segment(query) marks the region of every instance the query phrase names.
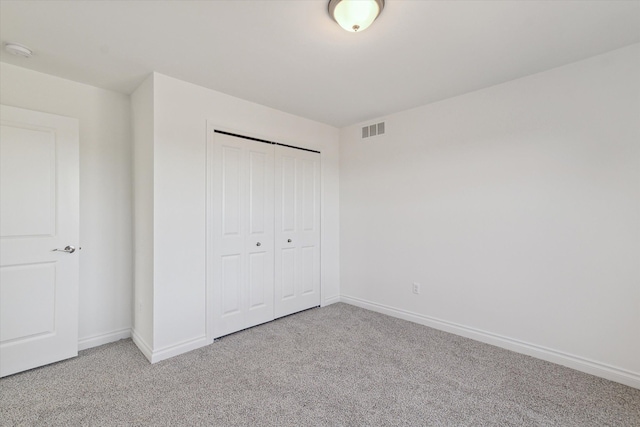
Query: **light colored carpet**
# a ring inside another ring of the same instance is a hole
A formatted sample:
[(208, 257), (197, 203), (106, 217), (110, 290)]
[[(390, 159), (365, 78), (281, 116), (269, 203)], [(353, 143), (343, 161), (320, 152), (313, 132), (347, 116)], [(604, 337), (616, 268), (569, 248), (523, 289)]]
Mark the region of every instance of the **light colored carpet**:
[(0, 424), (6, 425), (101, 425), (199, 425), (306, 426), (315, 425), (360, 426), (479, 425), (636, 426), (640, 426), (640, 391), (632, 388), (499, 348), (344, 304), (335, 304), (325, 308), (310, 310), (223, 338), (212, 345), (153, 365), (149, 364), (129, 339), (81, 352), (77, 358), (19, 374), (0, 380)]

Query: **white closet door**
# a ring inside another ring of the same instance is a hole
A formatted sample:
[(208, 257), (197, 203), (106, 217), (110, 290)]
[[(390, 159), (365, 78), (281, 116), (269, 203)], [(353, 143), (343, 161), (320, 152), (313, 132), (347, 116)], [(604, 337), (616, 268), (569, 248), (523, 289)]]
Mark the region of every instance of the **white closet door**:
[(320, 154), (276, 145), (275, 152), (275, 266), (275, 318), (280, 317), (320, 305)]
[(79, 240), (79, 158), (78, 120), (70, 118), (2, 105), (0, 112), (0, 377), (76, 356), (78, 348), (78, 293), (79, 255), (77, 251)]
[(208, 280), (212, 280), (213, 338), (218, 337), (272, 320), (274, 316), (273, 293), (274, 239), (273, 173), (274, 161), (273, 146), (223, 134), (213, 133), (208, 151), (209, 191), (208, 227), (211, 231), (209, 237), (211, 252), (210, 267)]

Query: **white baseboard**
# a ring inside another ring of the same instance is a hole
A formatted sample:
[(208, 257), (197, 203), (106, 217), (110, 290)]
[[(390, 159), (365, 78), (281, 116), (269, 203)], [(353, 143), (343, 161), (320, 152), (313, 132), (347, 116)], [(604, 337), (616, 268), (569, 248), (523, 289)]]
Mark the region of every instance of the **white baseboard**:
[(205, 335), (197, 338), (188, 340), (153, 351), (151, 359), (151, 363), (156, 363), (169, 358), (185, 353), (210, 344)]
[(138, 335), (135, 330), (132, 330), (132, 338), (134, 342), (146, 358), (153, 364), (184, 353), (191, 351), (209, 344), (211, 343), (206, 338), (206, 336), (199, 337), (194, 339), (184, 341), (180, 343), (155, 350)]
[(152, 350), (150, 346), (146, 342), (133, 328), (131, 333), (133, 341), (146, 358), (152, 363)]
[(125, 328), (119, 330), (101, 334), (94, 335), (89, 337), (83, 338), (78, 341), (78, 351), (80, 351), (105, 344), (117, 341), (121, 339), (131, 338), (131, 328)]
[(320, 306), (324, 307), (341, 301), (340, 296), (338, 295), (334, 296), (325, 298), (323, 304)]
[(416, 323), (493, 345), (544, 360), (571, 368), (580, 371), (640, 389), (640, 374), (570, 354), (507, 337), (443, 320), (376, 303), (351, 296), (341, 295), (339, 299), (342, 302)]
[(205, 335), (197, 338), (184, 341), (180, 343), (152, 351), (151, 363), (156, 363), (169, 358), (185, 353), (210, 344)]

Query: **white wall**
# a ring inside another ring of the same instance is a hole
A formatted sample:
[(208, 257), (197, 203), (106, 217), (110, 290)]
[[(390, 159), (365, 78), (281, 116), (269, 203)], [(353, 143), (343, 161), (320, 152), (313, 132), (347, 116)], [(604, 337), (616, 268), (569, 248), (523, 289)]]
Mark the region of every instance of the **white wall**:
[(154, 109), (154, 294), (153, 360), (159, 360), (202, 345), (206, 338), (205, 285), (205, 197), (207, 120), (219, 126), (246, 134), (289, 144), (322, 151), (322, 304), (336, 301), (339, 297), (338, 146), (339, 131), (335, 128), (285, 113), (159, 74), (154, 74), (153, 85)]
[(137, 303), (134, 309), (133, 339), (149, 359), (151, 355), (154, 341), (153, 336), (154, 238), (154, 87), (152, 74), (141, 84), (131, 96), (133, 151), (133, 188), (134, 252), (134, 299)]
[[(640, 387), (640, 44), (580, 62), (387, 117), (386, 136), (360, 140), (360, 125), (341, 129), (340, 161), (341, 293), (346, 301), (510, 348)], [(414, 281), (422, 283), (421, 295), (412, 295), (411, 286)]]
[(80, 236), (82, 249), (79, 253), (80, 261), (80, 286), (79, 329), (80, 349), (86, 348), (129, 336), (131, 324), (132, 278), (131, 159), (130, 116), (130, 102), (128, 96), (25, 69), (0, 62), (0, 103), (33, 110), (78, 118), (80, 125)]

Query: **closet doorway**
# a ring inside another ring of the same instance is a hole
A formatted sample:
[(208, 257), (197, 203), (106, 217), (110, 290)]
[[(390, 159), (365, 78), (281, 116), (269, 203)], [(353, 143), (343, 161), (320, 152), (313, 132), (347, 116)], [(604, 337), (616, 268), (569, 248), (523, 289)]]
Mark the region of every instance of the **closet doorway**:
[(207, 311), (209, 336), (213, 339), (287, 315), (320, 305), (320, 153), (315, 151), (232, 133), (210, 127), (208, 131), (207, 153)]

